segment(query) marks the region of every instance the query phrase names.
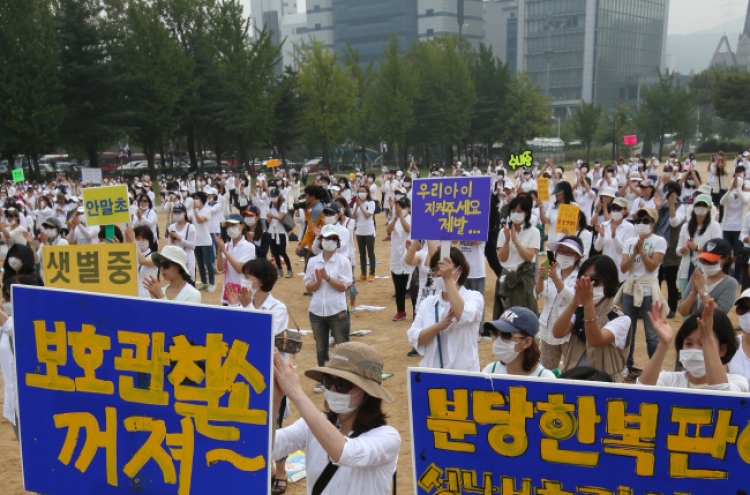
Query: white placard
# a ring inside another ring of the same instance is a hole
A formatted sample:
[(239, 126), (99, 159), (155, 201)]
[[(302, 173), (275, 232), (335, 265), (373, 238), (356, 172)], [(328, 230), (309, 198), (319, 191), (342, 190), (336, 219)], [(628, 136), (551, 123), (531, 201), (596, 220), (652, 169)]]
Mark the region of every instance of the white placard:
[(82, 176), (82, 180), (84, 184), (95, 184), (102, 185), (102, 170), (99, 168), (81, 168)]

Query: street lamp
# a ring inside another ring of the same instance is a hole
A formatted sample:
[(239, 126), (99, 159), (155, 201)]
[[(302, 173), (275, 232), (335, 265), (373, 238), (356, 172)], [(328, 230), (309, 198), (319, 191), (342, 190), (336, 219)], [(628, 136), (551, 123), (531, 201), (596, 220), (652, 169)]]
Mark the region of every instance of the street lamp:
[(557, 133), (557, 138), (560, 139), (561, 137), (561, 119), (557, 117), (553, 116), (550, 118), (557, 121), (558, 132)]

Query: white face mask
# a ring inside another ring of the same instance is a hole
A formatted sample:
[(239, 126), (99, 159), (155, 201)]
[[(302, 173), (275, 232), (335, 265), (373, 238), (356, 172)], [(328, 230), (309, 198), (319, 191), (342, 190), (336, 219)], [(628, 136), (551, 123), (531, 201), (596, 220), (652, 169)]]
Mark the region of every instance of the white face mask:
[(334, 224), (337, 222), (337, 218), (334, 214), (334, 216), (327, 216), (324, 218), (325, 224), (330, 225)]
[(561, 269), (566, 269), (571, 268), (575, 265), (577, 261), (574, 256), (567, 255), (561, 254), (562, 255), (557, 255), (556, 260)]
[(147, 206), (141, 206), (139, 209), (142, 211), (146, 211), (150, 208)]
[(245, 223), (249, 226), (253, 226), (256, 224), (257, 220), (257, 218), (255, 217), (248, 217), (246, 218), (245, 219)]
[(740, 326), (745, 333), (750, 333), (750, 312), (744, 314), (739, 316), (739, 322)]
[(136, 244), (141, 251), (142, 252), (143, 252), (147, 251), (150, 247), (149, 242), (146, 240), (139, 240), (141, 241), (136, 241)]
[(696, 378), (701, 378), (705, 376), (706, 372), (703, 351), (699, 349), (684, 349), (679, 351), (679, 360), (687, 371)]
[(526, 217), (525, 213), (519, 212), (512, 212), (510, 215), (511, 222), (517, 225), (521, 224), (525, 221)]
[(374, 181), (374, 179), (372, 178), (368, 178), (367, 181), (369, 183), (373, 183)]
[(517, 342), (505, 342), (499, 336), (494, 340), (493, 347), (493, 352), (497, 359), (503, 363), (507, 364), (515, 360), (520, 355), (521, 351), (515, 351)]
[(436, 294), (440, 294), (446, 290), (444, 280), (440, 277), (434, 277), (433, 282), (433, 290), (434, 288)]
[(47, 236), (48, 240), (52, 240), (57, 237), (58, 234), (56, 229), (51, 229), (47, 228), (49, 229), (44, 229), (45, 235)]
[(8, 259), (8, 263), (10, 267), (11, 268), (16, 271), (20, 270), (23, 266), (23, 262), (18, 258), (13, 257)]
[(239, 227), (231, 227), (227, 228), (227, 234), (232, 240), (236, 239), (241, 235), (241, 231)]
[(182, 213), (176, 213), (178, 214), (174, 214), (173, 219), (174, 217), (175, 222), (181, 222), (184, 218), (184, 214)]
[(623, 219), (623, 215), (622, 212), (612, 212), (610, 215), (613, 220), (617, 222), (618, 222)]
[(651, 233), (651, 225), (649, 224), (640, 224), (636, 225), (636, 230), (639, 235), (646, 235)]
[(593, 290), (593, 299), (594, 305), (598, 305), (604, 298), (605, 296), (603, 287), (595, 287)]
[(704, 274), (705, 275), (710, 277), (711, 276), (718, 274), (722, 269), (721, 265), (718, 263), (714, 265), (709, 265), (703, 264), (701, 261), (700, 266), (701, 264), (701, 270)]
[(365, 193), (358, 193), (358, 195), (359, 199), (364, 200), (368, 199), (367, 198), (367, 194)]
[(320, 243), (324, 251), (329, 252), (334, 252), (338, 248), (338, 244), (337, 241), (331, 240), (324, 240)]
[(250, 292), (253, 298), (257, 290), (256, 288), (253, 288), (253, 282), (243, 277), (241, 280), (241, 288), (246, 289)]
[(6, 315), (11, 316), (13, 315), (12, 307), (12, 303), (10, 302), (3, 302), (2, 304), (2, 308)]
[(362, 391), (360, 390), (356, 393), (352, 395), (334, 392), (325, 388), (324, 395), (326, 400), (331, 411), (338, 414), (347, 414), (357, 409), (360, 405), (350, 406), (351, 398), (359, 395)]
[(695, 212), (696, 216), (705, 216), (708, 212), (708, 208), (706, 207), (695, 207), (694, 210), (694, 214)]

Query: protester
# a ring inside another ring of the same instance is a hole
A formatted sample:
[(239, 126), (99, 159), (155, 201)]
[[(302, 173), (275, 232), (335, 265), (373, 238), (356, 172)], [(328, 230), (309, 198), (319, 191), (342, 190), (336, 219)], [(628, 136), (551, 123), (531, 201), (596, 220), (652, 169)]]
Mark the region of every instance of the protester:
[(367, 261), (369, 257), (369, 281), (375, 280), (376, 259), (374, 250), (375, 246), (375, 235), (376, 235), (374, 218), (375, 210), (375, 201), (371, 198), (370, 189), (366, 186), (362, 185), (358, 190), (358, 195), (354, 198), (353, 211), (352, 215), (356, 222), (356, 230), (357, 240), (360, 257), (360, 271), (359, 280), (364, 280), (368, 279), (367, 272)]
[(54, 216), (50, 216), (41, 224), (42, 230), (38, 235), (39, 245), (35, 255), (40, 268), (40, 277), (44, 280), (44, 259), (43, 254), (44, 250), (44, 246), (67, 246), (68, 244), (67, 240), (61, 236), (61, 225), (59, 219)]
[(167, 233), (168, 245), (176, 246), (184, 250), (187, 257), (187, 263), (188, 273), (193, 277), (195, 273), (195, 256), (196, 228), (187, 220), (187, 211), (185, 206), (181, 204), (176, 204), (173, 209), (173, 213), (174, 223), (167, 227)]
[(622, 382), (628, 354), (628, 347), (632, 339), (631, 318), (625, 315), (615, 304), (615, 297), (618, 289), (616, 264), (608, 256), (594, 256), (582, 263), (578, 271), (578, 279), (575, 286), (575, 296), (568, 306), (560, 313), (552, 329), (553, 336), (558, 339), (570, 336), (565, 354), (563, 372), (582, 366), (592, 366), (606, 373), (614, 382)]
[(631, 207), (630, 216), (635, 218), (637, 212), (644, 208), (656, 208), (656, 204), (654, 198), (656, 191), (653, 180), (649, 179), (641, 181), (638, 187), (638, 191), (641, 196), (631, 203)]
[(168, 287), (162, 288), (157, 279), (153, 277), (146, 278), (143, 283), (148, 289), (153, 299), (164, 299), (170, 301), (201, 303), (201, 294), (193, 285), (193, 281), (187, 270), (187, 256), (184, 250), (176, 246), (168, 246), (163, 248), (161, 253), (153, 253), (151, 257), (158, 268), (162, 278), (168, 283)]
[(237, 214), (231, 214), (225, 221), (228, 236), (231, 240), (226, 244), (218, 235), (214, 236), (218, 248), (217, 269), (224, 272), (224, 277), (221, 302), (224, 306), (229, 304), (228, 296), (229, 292), (240, 292), (242, 279), (243, 267), (248, 261), (255, 259), (255, 247), (253, 243), (247, 241), (243, 233), (242, 217)]
[[(614, 260), (621, 260), (626, 241), (636, 236), (635, 229), (632, 223), (625, 220), (629, 213), (629, 206), (628, 201), (624, 198), (616, 198), (613, 202), (608, 205), (610, 220), (607, 221), (595, 227), (598, 235), (594, 243), (594, 249)], [(624, 282), (626, 277), (621, 268), (620, 263), (616, 263), (618, 271), (618, 280), (620, 284)]]
[(420, 363), (421, 367), (440, 368), (470, 371), (480, 371), (477, 342), (480, 322), (484, 311), (484, 297), (477, 292), (468, 290), (463, 286), (468, 274), (468, 264), (461, 251), (456, 248), (450, 248), (450, 257), (440, 258), (440, 251), (436, 251), (430, 260), (429, 265), (434, 277), (435, 295), (426, 297), (420, 304), (414, 321), (407, 334), (410, 344), (424, 357)]
[(130, 227), (126, 230), (125, 241), (136, 244), (136, 261), (138, 292), (138, 297), (149, 299), (151, 298), (151, 294), (143, 282), (148, 278), (158, 278), (159, 270), (151, 256), (151, 255), (157, 251), (158, 245), (153, 237), (153, 233), (149, 226), (144, 225), (140, 225), (134, 228)]
[[(389, 495), (402, 441), (397, 430), (386, 424), (386, 417), (382, 409), (382, 402), (393, 403), (393, 396), (382, 386), (383, 360), (376, 350), (365, 344), (352, 342), (339, 345), (325, 366), (320, 366), (305, 371), (306, 376), (325, 385), (325, 391), (327, 410), (322, 414), (301, 388), (297, 373), (292, 364), (286, 362), (276, 353), (274, 360), (274, 408), (280, 407), (281, 396), (288, 397), (300, 413), (301, 418), (290, 426), (275, 431), (273, 458), (280, 459), (300, 449), (305, 449), (308, 493), (327, 493), (331, 494), (350, 493), (354, 486), (359, 495)], [(332, 470), (333, 476), (324, 475)]]
[[(727, 315), (721, 312), (715, 312), (716, 303), (710, 298), (705, 304), (702, 314), (693, 314), (682, 325), (676, 335), (671, 326), (662, 313), (662, 304), (656, 301), (648, 315), (652, 326), (659, 337), (658, 346), (638, 379), (636, 384), (666, 387), (716, 390), (745, 393), (749, 392), (748, 380), (742, 375), (727, 373), (726, 366), (732, 360), (738, 348), (738, 343), (731, 323)], [(661, 371), (668, 349), (674, 339), (678, 361), (684, 367), (684, 371)]]
[(393, 203), (395, 212), (386, 229), (391, 239), (391, 251), (390, 262), (391, 276), (395, 290), (397, 311), (391, 320), (396, 321), (403, 321), (407, 317), (405, 305), (406, 294), (410, 275), (413, 271), (404, 262), (404, 256), (407, 250), (406, 243), (411, 233), (411, 202), (407, 197), (402, 197)]
[(278, 271), (279, 278), (284, 276), (281, 260), (283, 260), (287, 268), (286, 278), (294, 277), (290, 259), (286, 251), (288, 240), (287, 232), (281, 222), (283, 221), (288, 212), (285, 200), (278, 189), (271, 189), (269, 209), (266, 218), (269, 226), (268, 231), (270, 238), (270, 247), (271, 253), (274, 258)]
[[(200, 283), (196, 284), (195, 288), (199, 290), (206, 289), (207, 292), (214, 292), (216, 289), (212, 250), (213, 243), (210, 233), (210, 222), (212, 215), (211, 211), (206, 204), (207, 200), (207, 196), (204, 192), (200, 191), (193, 194), (194, 206), (192, 216), (196, 232), (195, 241), (195, 254), (198, 270), (200, 277)], [(208, 271), (208, 279), (205, 277)]]
[(3, 271), (2, 280), (3, 284), (15, 276), (22, 275), (28, 275), (37, 279), (40, 285), (44, 285), (43, 279), (36, 270), (35, 256), (33, 250), (27, 246), (22, 244), (14, 244), (9, 249), (3, 265)]
[(247, 241), (255, 245), (255, 254), (257, 258), (265, 258), (269, 249), (270, 243), (270, 236), (266, 235), (264, 224), (261, 217), (261, 211), (257, 206), (250, 204), (246, 209), (242, 211), (244, 222), (247, 227), (243, 232)]
[[(573, 232), (561, 233), (556, 232), (558, 216), (560, 206), (565, 204), (570, 205), (577, 205), (574, 198), (571, 186), (567, 181), (559, 181), (550, 195), (555, 197), (555, 203), (549, 207), (546, 211), (540, 210), (542, 224), (549, 225), (548, 236), (548, 242), (555, 242), (564, 236), (573, 234)], [(512, 304), (527, 307), (523, 304)], [(539, 245), (537, 241), (537, 246)]]
[[(745, 168), (742, 166), (735, 167), (735, 175), (729, 185), (728, 191), (721, 197), (720, 204), (724, 207), (723, 230), (723, 237), (732, 247), (734, 255), (736, 258), (742, 253), (743, 245), (740, 235), (742, 228), (743, 220), (748, 204), (750, 204), (750, 193), (743, 192)], [(743, 268), (736, 265), (733, 275), (738, 282), (741, 282), (740, 270)], [(746, 265), (743, 269), (747, 269)]]
[(502, 314), (500, 319), (490, 322), (484, 323), (485, 330), (489, 331), (493, 340), (493, 353), (498, 360), (487, 365), (482, 371), (483, 373), (517, 375), (547, 378), (556, 378), (555, 374), (544, 367), (539, 363), (540, 350), (536, 343), (535, 339), (539, 326), (539, 321), (536, 315), (528, 309), (523, 307), (511, 307)]
[(734, 261), (730, 244), (722, 238), (714, 238), (706, 242), (701, 253), (697, 258), (701, 269), (694, 271), (683, 295), (679, 310), (684, 317), (694, 314), (701, 314), (707, 300), (713, 299), (719, 311), (726, 313), (730, 310), (737, 293), (738, 283), (733, 277), (727, 276)]
[(131, 226), (135, 227), (143, 225), (151, 229), (155, 239), (158, 238), (158, 217), (151, 198), (146, 194), (141, 194), (138, 198), (137, 208), (132, 216)]
[(708, 240), (722, 237), (722, 229), (720, 224), (712, 219), (712, 204), (710, 196), (702, 194), (695, 199), (689, 221), (681, 227), (676, 253), (682, 257), (679, 270), (680, 290), (684, 300), (689, 279), (698, 263), (698, 257)]
[(738, 350), (728, 364), (728, 373), (741, 375), (750, 381), (750, 338), (744, 338), (750, 331), (750, 290), (745, 290), (734, 303), (739, 322), (739, 326), (743, 333), (736, 336), (737, 340)]

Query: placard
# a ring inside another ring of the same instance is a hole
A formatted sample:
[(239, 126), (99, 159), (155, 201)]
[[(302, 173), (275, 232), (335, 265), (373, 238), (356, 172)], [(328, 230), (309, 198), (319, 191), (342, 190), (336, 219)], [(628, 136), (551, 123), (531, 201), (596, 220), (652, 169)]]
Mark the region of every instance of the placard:
[(564, 233), (564, 229), (568, 231), (569, 235), (574, 235), (578, 230), (579, 212), (581, 208), (577, 205), (560, 204), (559, 208), (555, 231), (557, 233)]
[(412, 239), (437, 240), (487, 241), (488, 233), (491, 186), (492, 178), (486, 177), (478, 177), (417, 179), (413, 181), (412, 204)]
[(108, 225), (129, 223), (131, 220), (127, 187), (126, 185), (111, 186), (90, 188), (84, 188), (83, 193), (86, 215), (87, 225), (91, 226), (100, 225)]
[(56, 288), (108, 294), (138, 296), (138, 291), (136, 245), (132, 243), (122, 243), (118, 244), (90, 244), (58, 246), (43, 246), (43, 254), (45, 286)]
[(532, 151), (527, 150), (520, 154), (510, 154), (509, 165), (514, 170), (520, 166), (527, 167), (531, 167), (533, 160), (533, 156)]
[(82, 178), (82, 182), (85, 184), (95, 184), (99, 185), (102, 184), (102, 170), (99, 168), (81, 168)]
[(22, 461), (25, 490), (50, 495), (194, 495), (207, 494), (238, 495), (270, 493), (271, 428), (276, 416), (271, 411), (273, 333), (271, 314), (228, 308), (99, 295), (15, 285), (13, 296)]
[(622, 384), (560, 380), (418, 368), (409, 368), (409, 395), (414, 483), (414, 493), (420, 495), (450, 494), (597, 495), (694, 495), (743, 494), (748, 488), (747, 473), (750, 462), (750, 412), (747, 395), (736, 396), (726, 393), (635, 386)]
[(271, 168), (278, 167), (279, 165), (279, 160), (277, 159), (271, 159), (266, 162), (267, 167)]
[(12, 178), (14, 183), (22, 182), (25, 180), (23, 168), (19, 168), (17, 169), (13, 169), (12, 172)]
[(549, 183), (549, 179), (545, 178), (536, 178), (537, 185), (537, 189), (538, 199), (542, 201), (549, 201), (550, 199)]
[(627, 146), (633, 146), (637, 145), (637, 136), (635, 135), (627, 135), (629, 136), (624, 136), (623, 141), (624, 139), (624, 145)]

